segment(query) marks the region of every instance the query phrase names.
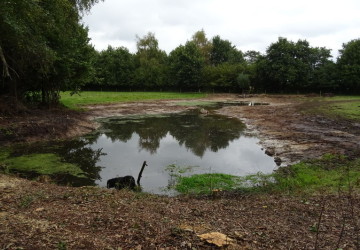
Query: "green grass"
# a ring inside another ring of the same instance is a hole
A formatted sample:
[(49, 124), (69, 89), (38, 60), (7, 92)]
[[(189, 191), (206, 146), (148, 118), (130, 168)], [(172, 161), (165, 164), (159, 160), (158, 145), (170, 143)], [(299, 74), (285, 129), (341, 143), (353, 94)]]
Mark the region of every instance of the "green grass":
[(208, 94), (200, 93), (186, 93), (164, 92), (103, 92), (89, 91), (85, 91), (78, 94), (71, 95), (70, 92), (63, 92), (61, 95), (61, 103), (67, 107), (73, 109), (78, 109), (85, 105), (96, 104), (118, 103), (125, 102), (140, 101), (153, 100), (176, 99), (184, 99), (199, 98), (206, 97)]
[(335, 193), (341, 190), (348, 190), (350, 187), (359, 190), (360, 184), (360, 159), (352, 160), (348, 160), (342, 156), (328, 154), (319, 159), (311, 160), (299, 163), (283, 169), (272, 175), (276, 181), (271, 186), (273, 190), (278, 191), (292, 193), (306, 193), (310, 194), (315, 193)]
[(335, 193), (341, 190), (343, 191), (354, 190), (360, 191), (360, 159), (353, 160), (349, 160), (342, 156), (326, 154), (320, 159), (306, 161), (290, 166), (283, 168), (272, 174), (264, 174), (260, 173), (243, 177), (221, 174), (205, 174), (195, 175), (188, 177), (179, 177), (178, 182), (174, 188), (181, 193), (190, 194), (212, 194), (214, 189), (250, 193), (275, 193), (298, 194)]
[(43, 154), (32, 154), (19, 156), (15, 157), (11, 157), (9, 151), (4, 149), (0, 151), (0, 164), (5, 172), (34, 172), (38, 174), (44, 175), (61, 174), (69, 174), (78, 177), (85, 177), (84, 172), (80, 168), (80, 167), (74, 164), (68, 163), (63, 162), (57, 155), (49, 153)]
[(202, 194), (208, 194), (213, 192), (213, 190), (229, 190), (237, 188), (242, 182), (240, 177), (225, 174), (217, 173), (211, 174), (201, 174), (193, 175), (189, 177), (179, 177), (179, 181), (175, 187), (176, 190), (181, 193)]
[(329, 117), (333, 118), (354, 120), (356, 121), (360, 121), (360, 96), (338, 96), (330, 98), (313, 98), (307, 101), (309, 105), (308, 106), (305, 112), (317, 114), (322, 114)]
[(329, 103), (331, 104), (327, 106), (329, 107), (323, 107), (325, 113), (332, 115), (338, 116), (353, 120), (360, 120), (360, 100), (355, 100), (351, 101), (333, 103)]

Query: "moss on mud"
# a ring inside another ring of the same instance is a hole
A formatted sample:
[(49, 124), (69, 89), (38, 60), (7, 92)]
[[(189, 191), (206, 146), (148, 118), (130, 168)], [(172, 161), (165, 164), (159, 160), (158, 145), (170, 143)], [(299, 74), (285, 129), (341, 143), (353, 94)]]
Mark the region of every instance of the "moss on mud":
[(85, 173), (81, 170), (79, 166), (69, 163), (62, 161), (60, 157), (55, 154), (51, 153), (47, 153), (33, 154), (17, 156), (11, 156), (11, 149), (4, 148), (0, 150), (0, 166), (4, 172), (30, 172), (42, 175), (68, 174), (78, 177), (84, 177)]

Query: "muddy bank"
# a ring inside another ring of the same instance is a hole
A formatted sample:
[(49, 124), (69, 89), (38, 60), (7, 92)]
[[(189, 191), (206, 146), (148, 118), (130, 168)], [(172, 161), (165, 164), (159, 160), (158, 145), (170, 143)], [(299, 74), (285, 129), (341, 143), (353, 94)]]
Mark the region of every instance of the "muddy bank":
[[(306, 98), (300, 99), (290, 96), (279, 96), (274, 98), (265, 98), (271, 104), (267, 106), (241, 107), (226, 107), (218, 111), (218, 113), (242, 119), (259, 137), (264, 148), (282, 160), (282, 165), (292, 164), (300, 161), (306, 159), (316, 158), (326, 153), (341, 154), (358, 157), (360, 148), (360, 126), (355, 122), (345, 120), (333, 119), (320, 115), (311, 114), (308, 110), (313, 107), (308, 104)], [(258, 99), (262, 101), (265, 99)]]
[(0, 141), (1, 145), (7, 145), (12, 143), (25, 142), (45, 141), (50, 140), (65, 139), (88, 133), (96, 128), (97, 124), (90, 120), (86, 113), (79, 112), (62, 109), (52, 109), (48, 110), (40, 109), (36, 110), (28, 110), (20, 114), (12, 115), (0, 115)]

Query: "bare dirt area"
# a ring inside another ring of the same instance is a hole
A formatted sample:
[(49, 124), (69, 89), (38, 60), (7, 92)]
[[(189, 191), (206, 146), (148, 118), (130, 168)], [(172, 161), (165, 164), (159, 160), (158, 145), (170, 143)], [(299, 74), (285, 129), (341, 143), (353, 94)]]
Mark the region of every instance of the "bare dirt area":
[[(107, 190), (94, 187), (73, 188), (22, 180), (0, 174), (0, 249), (215, 249), (219, 248), (242, 249), (356, 249), (358, 242), (356, 238), (358, 228), (357, 221), (348, 219), (360, 212), (359, 199), (354, 197), (320, 196), (305, 198), (276, 195), (256, 195), (246, 196), (239, 194), (226, 194), (213, 197), (164, 197), (126, 191)], [(219, 247), (200, 238), (201, 235), (215, 232), (221, 233), (226, 237), (217, 243)], [(351, 200), (353, 206), (348, 206)]]
[(21, 142), (30, 142), (48, 140), (52, 140), (69, 138), (90, 132), (96, 128), (96, 124), (88, 119), (88, 116), (79, 112), (60, 109), (53, 109), (47, 110), (39, 109), (37, 110), (28, 110), (22, 113), (14, 115), (0, 115), (0, 144), (5, 145)]
[(311, 114), (306, 112), (312, 106), (303, 99), (299, 99), (295, 96), (272, 96), (274, 97), (256, 98), (249, 98), (249, 101), (256, 102), (266, 102), (270, 104), (266, 106), (256, 106), (226, 107), (218, 111), (218, 113), (238, 118), (244, 121), (250, 129), (254, 131), (260, 139), (263, 147), (273, 154), (281, 159), (283, 165), (292, 164), (305, 159), (316, 158), (326, 153), (343, 154), (350, 156), (354, 156), (359, 155), (360, 145), (360, 124), (349, 121), (329, 118), (324, 116)]
[[(314, 195), (310, 197), (291, 196), (284, 194), (267, 194), (217, 193), (213, 196), (199, 197), (186, 196), (166, 197), (128, 191), (109, 190), (96, 187), (75, 188), (31, 181), (0, 173), (0, 249), (215, 249), (219, 248), (242, 249), (359, 249), (359, 228), (360, 196), (353, 194), (329, 195)], [(256, 96), (245, 98), (235, 95), (214, 95), (201, 101), (246, 101), (266, 103), (271, 105), (251, 106), (227, 106), (215, 112), (243, 120), (248, 125), (249, 133), (258, 135), (265, 150), (281, 159), (283, 165), (296, 162), (302, 159), (317, 157), (325, 153), (340, 153), (358, 157), (360, 137), (359, 125), (349, 121), (341, 121), (306, 113), (307, 104), (298, 98), (291, 96)], [(163, 101), (90, 106), (84, 113), (64, 111), (40, 111), (12, 117), (1, 116), (0, 121), (0, 143), (10, 143), (14, 141), (29, 141), (71, 137), (85, 133), (95, 128), (94, 118), (117, 115), (166, 113), (183, 111), (194, 107), (178, 105), (181, 100), (167, 100)], [(218, 231), (225, 237), (217, 242), (203, 239), (203, 234), (207, 234)]]

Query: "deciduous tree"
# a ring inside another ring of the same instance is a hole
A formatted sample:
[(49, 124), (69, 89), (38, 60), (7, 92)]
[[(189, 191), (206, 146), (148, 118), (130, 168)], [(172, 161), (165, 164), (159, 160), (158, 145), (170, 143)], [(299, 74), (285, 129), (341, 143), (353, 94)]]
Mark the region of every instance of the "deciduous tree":
[(340, 83), (343, 90), (350, 91), (356, 91), (358, 94), (360, 91), (360, 39), (355, 39), (343, 44), (343, 48), (339, 52), (339, 57), (337, 63), (338, 67), (340, 71), (340, 77), (341, 81)]

